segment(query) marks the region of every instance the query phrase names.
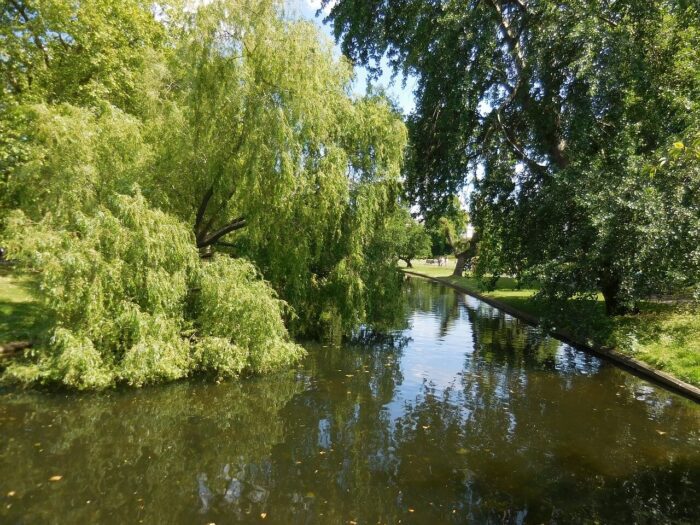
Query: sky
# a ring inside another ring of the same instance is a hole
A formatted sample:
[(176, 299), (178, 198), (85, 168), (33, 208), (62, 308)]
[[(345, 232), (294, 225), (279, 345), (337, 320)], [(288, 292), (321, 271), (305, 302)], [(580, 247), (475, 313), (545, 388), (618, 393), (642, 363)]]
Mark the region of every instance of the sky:
[[(403, 75), (399, 74), (392, 80), (392, 70), (383, 63), (382, 68), (382, 74), (379, 79), (373, 82), (374, 86), (383, 86), (386, 92), (399, 106), (405, 115), (410, 114), (415, 107), (413, 92), (416, 85), (416, 79), (412, 77), (407, 77), (405, 88), (403, 84)], [(333, 42), (334, 40), (331, 27), (323, 22), (324, 15), (317, 17), (316, 13), (321, 6), (321, 0), (285, 0), (286, 11), (289, 16), (296, 17), (313, 21)], [(368, 76), (366, 69), (361, 67), (355, 67), (356, 78), (353, 87), (354, 92), (359, 95), (365, 94), (367, 88)], [(340, 55), (341, 51), (339, 46), (335, 44), (336, 52)], [(326, 15), (329, 9), (325, 8)]]

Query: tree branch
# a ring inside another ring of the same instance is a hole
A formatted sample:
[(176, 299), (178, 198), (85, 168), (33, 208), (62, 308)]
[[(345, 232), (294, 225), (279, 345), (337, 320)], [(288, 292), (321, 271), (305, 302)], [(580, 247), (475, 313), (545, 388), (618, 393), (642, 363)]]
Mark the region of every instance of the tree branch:
[(230, 233), (246, 226), (246, 221), (244, 217), (240, 217), (235, 219), (225, 226), (216, 231), (206, 238), (197, 241), (197, 247), (202, 248), (209, 246), (217, 242), (222, 237)]
[(503, 8), (501, 4), (498, 0), (492, 0), (490, 2), (500, 17), (500, 25), (503, 29), (503, 34), (508, 46), (515, 54), (515, 60), (520, 74), (525, 68), (525, 59), (519, 40), (520, 35), (516, 33), (503, 11)]
[(214, 188), (213, 183), (208, 189), (204, 195), (201, 201), (196, 215), (194, 228), (196, 237), (199, 237), (203, 233), (201, 227), (201, 223), (203, 219), (206, 212), (206, 209), (211, 198), (213, 196)]
[(605, 22), (612, 27), (617, 27), (618, 23), (611, 19), (603, 15), (597, 13), (595, 16), (602, 21)]
[(28, 30), (31, 33), (33, 42), (42, 54), (44, 63), (47, 68), (50, 66), (50, 60), (45, 48), (44, 47), (36, 33), (29, 27), (30, 18), (23, 7), (14, 0), (9, 0), (17, 12), (24, 20)]
[(537, 172), (541, 172), (546, 169), (546, 165), (543, 165), (530, 158), (525, 152), (510, 136), (507, 129), (503, 123), (499, 112), (497, 112), (497, 119), (506, 140), (517, 157)]
[(510, 0), (510, 1), (518, 6), (521, 10), (526, 11), (527, 9), (527, 5), (526, 1), (522, 0)]

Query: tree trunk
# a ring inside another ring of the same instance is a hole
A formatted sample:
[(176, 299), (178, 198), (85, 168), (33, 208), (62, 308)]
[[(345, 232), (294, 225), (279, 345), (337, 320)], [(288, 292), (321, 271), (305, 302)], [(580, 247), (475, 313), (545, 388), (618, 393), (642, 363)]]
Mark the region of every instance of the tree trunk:
[(621, 280), (616, 276), (608, 276), (610, 275), (601, 278), (601, 291), (604, 297), (605, 305), (606, 315), (610, 316), (623, 315), (633, 313), (635, 309), (622, 301), (620, 296), (621, 288)]
[(473, 233), (473, 235), (466, 249), (459, 253), (455, 251), (456, 263), (452, 276), (462, 277), (467, 263), (476, 256), (478, 245), (480, 238), (479, 231)]
[(456, 264), (452, 276), (462, 277), (467, 261), (467, 257), (469, 253), (469, 249), (467, 251), (456, 254)]
[(500, 279), (500, 274), (495, 274), (497, 275), (492, 275), (490, 279), (488, 280), (487, 289), (491, 291), (495, 290), (497, 285), (498, 280)]
[(234, 219), (228, 224), (212, 233), (202, 232), (196, 237), (197, 248), (201, 249), (210, 247), (212, 245), (218, 242), (220, 238), (228, 234), (245, 227), (247, 223), (244, 217), (239, 217)]
[(399, 259), (404, 261), (406, 263), (406, 267), (409, 268), (413, 268), (413, 266), (410, 258), (399, 257)]

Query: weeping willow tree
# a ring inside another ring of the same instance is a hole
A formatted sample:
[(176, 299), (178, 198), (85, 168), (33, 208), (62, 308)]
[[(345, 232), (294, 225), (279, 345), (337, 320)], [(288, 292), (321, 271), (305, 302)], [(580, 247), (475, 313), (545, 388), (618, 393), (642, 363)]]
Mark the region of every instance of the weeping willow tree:
[[(393, 106), (382, 96), (351, 97), (352, 68), (345, 59), (333, 57), (332, 48), (312, 24), (287, 20), (278, 1), (221, 0), (196, 7), (161, 2), (156, 13), (143, 2), (132, 0), (112, 10), (105, 2), (16, 1), (1, 13), (12, 29), (4, 35), (13, 57), (27, 61), (19, 70), (2, 61), (5, 95), (0, 105), (2, 125), (13, 132), (0, 145), (4, 170), (0, 243), (7, 244), (22, 270), (32, 272), (52, 326), (23, 361), (9, 368), (4, 377), (26, 382), (58, 383), (83, 390), (123, 383), (138, 385), (180, 378), (199, 371), (221, 376), (265, 372), (294, 363), (304, 353), (287, 334), (339, 337), (383, 312), (383, 303), (399, 298), (395, 255), (380, 247), (400, 190), (399, 177), (406, 132)], [(89, 90), (51, 80), (84, 73)], [(112, 34), (123, 25), (134, 31), (129, 40)], [(142, 51), (137, 57), (126, 48), (137, 43)]]
[(251, 262), (223, 257), (201, 264), (189, 230), (177, 219), (151, 207), (137, 190), (133, 196), (118, 195), (89, 214), (78, 212), (66, 223), (47, 215), (39, 222), (33, 222), (20, 210), (9, 217), (8, 238), (11, 250), (27, 269), (36, 271), (40, 295), (46, 312), (52, 320), (51, 328), (26, 360), (10, 365), (5, 378), (22, 382), (56, 383), (79, 389), (95, 389), (122, 383), (138, 386), (149, 383), (178, 379), (199, 371), (229, 378), (244, 372), (265, 372), (295, 362), (304, 351), (289, 340), (281, 317), (287, 306), (259, 276)]
[(395, 110), (383, 97), (371, 95), (355, 100), (349, 95), (353, 69), (346, 60), (333, 57), (331, 43), (322, 39), (313, 23), (284, 21), (275, 2), (214, 2), (193, 11), (171, 11), (171, 21), (176, 43), (150, 112), (148, 133), (153, 134), (156, 158), (148, 192), (152, 200), (190, 224), (198, 247), (204, 253), (223, 251), (251, 258), (297, 312), (293, 325), (296, 332), (313, 335), (346, 333), (366, 317), (371, 291), (364, 283), (369, 267), (394, 265), (390, 257), (366, 257), (375, 229), (382, 227), (398, 193), (402, 153), (407, 134)]

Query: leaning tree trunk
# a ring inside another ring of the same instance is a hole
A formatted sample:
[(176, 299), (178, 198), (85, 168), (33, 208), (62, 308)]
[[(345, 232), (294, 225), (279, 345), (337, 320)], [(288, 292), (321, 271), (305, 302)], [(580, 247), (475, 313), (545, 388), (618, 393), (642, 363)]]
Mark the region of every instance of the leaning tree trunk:
[(472, 237), (466, 250), (459, 253), (455, 252), (456, 260), (455, 268), (452, 275), (458, 277), (462, 277), (467, 263), (476, 256), (478, 244), (480, 237), (478, 232), (475, 232)]
[(401, 257), (399, 258), (405, 262), (407, 266), (405, 267), (409, 268), (413, 268), (413, 266), (411, 262), (411, 260), (412, 259), (408, 258)]

